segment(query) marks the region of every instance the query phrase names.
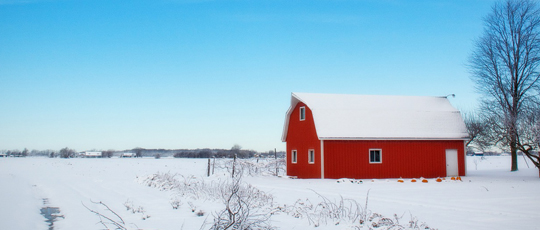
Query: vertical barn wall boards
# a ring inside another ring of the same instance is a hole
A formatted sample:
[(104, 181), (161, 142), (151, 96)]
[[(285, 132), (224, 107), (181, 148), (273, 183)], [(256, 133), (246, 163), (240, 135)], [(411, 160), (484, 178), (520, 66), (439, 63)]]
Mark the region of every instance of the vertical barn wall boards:
[(286, 114), (282, 139), (287, 145), (287, 175), (302, 178), (355, 178), (359, 179), (378, 178), (405, 178), (458, 176), (465, 176), (465, 144), (468, 134), (460, 112), (452, 106), (446, 97), (353, 95), (337, 94), (292, 93), (290, 107)]

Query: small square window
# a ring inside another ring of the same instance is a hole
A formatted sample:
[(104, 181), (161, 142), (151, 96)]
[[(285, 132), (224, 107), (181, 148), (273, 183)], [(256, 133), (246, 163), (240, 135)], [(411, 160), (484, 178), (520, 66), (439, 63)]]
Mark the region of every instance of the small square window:
[(305, 120), (305, 107), (300, 107), (300, 121), (301, 121)]
[(313, 164), (315, 160), (315, 154), (314, 150), (309, 150), (308, 153), (308, 163)]
[(292, 150), (291, 157), (291, 162), (293, 163), (297, 163), (297, 150)]
[(381, 149), (370, 149), (369, 152), (369, 159), (370, 163), (382, 163), (382, 153)]

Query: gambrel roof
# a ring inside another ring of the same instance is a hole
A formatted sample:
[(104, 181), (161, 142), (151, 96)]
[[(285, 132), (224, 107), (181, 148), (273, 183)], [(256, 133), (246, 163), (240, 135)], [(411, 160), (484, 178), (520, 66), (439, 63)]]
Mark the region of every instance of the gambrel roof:
[(391, 96), (369, 95), (327, 94), (304, 93), (291, 93), (291, 105), (287, 113), (281, 141), (286, 141), (290, 115), (298, 102), (303, 102), (312, 112), (317, 135), (320, 140), (409, 140), (413, 139), (422, 140), (443, 140), (468, 139), (468, 133), (460, 112), (452, 106), (446, 97), (414, 96)]

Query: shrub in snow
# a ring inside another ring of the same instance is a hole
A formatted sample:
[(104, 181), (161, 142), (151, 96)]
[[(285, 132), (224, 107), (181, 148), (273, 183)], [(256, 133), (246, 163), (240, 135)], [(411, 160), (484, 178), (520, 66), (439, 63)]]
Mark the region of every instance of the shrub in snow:
[(214, 230), (235, 229), (274, 229), (269, 225), (269, 220), (273, 212), (270, 207), (264, 207), (272, 203), (273, 197), (247, 184), (242, 183), (241, 178), (242, 174), (238, 174), (226, 183), (221, 183), (219, 188), (221, 194), (221, 198), (225, 206), (225, 208), (214, 215), (214, 223), (210, 229)]
[[(169, 173), (157, 173), (138, 179), (143, 184), (163, 190), (168, 190), (175, 191), (175, 198), (171, 199), (171, 204), (173, 208), (177, 208), (181, 205), (179, 197), (183, 197), (193, 200), (200, 200), (198, 199), (221, 201), (226, 207), (214, 215), (214, 222), (211, 229), (272, 229), (268, 222), (271, 215), (276, 211), (272, 209), (273, 200), (272, 196), (248, 184), (242, 182), (243, 168), (239, 167), (238, 173), (233, 177), (227, 180), (207, 182), (203, 178), (198, 178), (192, 175), (188, 176), (182, 176), (172, 175)], [(197, 206), (191, 201), (187, 201), (190, 210), (200, 216), (204, 216), (205, 212), (201, 210), (197, 211)], [(134, 210), (133, 202), (129, 201), (124, 204), (128, 210)]]
[(205, 212), (203, 210), (199, 210), (196, 214), (198, 215), (196, 216), (202, 217), (200, 216), (204, 216)]
[(437, 230), (434, 228), (432, 228), (428, 226), (425, 222), (421, 222), (416, 218), (418, 217), (413, 217), (412, 214), (409, 222), (405, 229), (414, 229), (414, 230), (418, 229), (433, 230)]
[(190, 201), (189, 203), (188, 201), (188, 205), (189, 205), (192, 212), (195, 212), (196, 208), (197, 207), (193, 204), (194, 203)]
[[(331, 223), (337, 225), (341, 223), (348, 223), (365, 222), (370, 213), (367, 209), (363, 207), (354, 200), (350, 199), (345, 199), (341, 196), (339, 201), (333, 201), (317, 193), (317, 195), (323, 200), (318, 203), (313, 204), (309, 199), (301, 200), (297, 200), (293, 206), (285, 206), (281, 209), (286, 213), (296, 218), (300, 218), (307, 219), (310, 225), (313, 225), (317, 227), (323, 224), (327, 224)], [(366, 208), (367, 206), (367, 198), (366, 200)]]
[(124, 205), (129, 212), (130, 210), (133, 214), (138, 213), (140, 213), (143, 220), (150, 218), (150, 215), (147, 215), (145, 212), (144, 207), (140, 206), (138, 206), (134, 205), (133, 201), (131, 201), (128, 199), (124, 204)]
[[(157, 188), (160, 190), (167, 190), (174, 191), (176, 197), (182, 197), (193, 200), (207, 199), (210, 200), (220, 200), (222, 197), (223, 188), (230, 182), (220, 180), (207, 182), (203, 178), (199, 178), (192, 175), (186, 176), (167, 173), (159, 173), (158, 173), (139, 178), (139, 182), (147, 186)], [(244, 185), (253, 190), (257, 190), (256, 194), (266, 198), (260, 203), (264, 205), (267, 199), (271, 199), (271, 195), (265, 193), (249, 185)]]
[(308, 223), (316, 227), (329, 224), (338, 225), (344, 225), (354, 229), (363, 229), (364, 227), (368, 229), (379, 229), (383, 230), (398, 229), (402, 230), (407, 229), (431, 229), (425, 223), (421, 222), (415, 217), (411, 217), (408, 225), (404, 225), (400, 224), (400, 218), (396, 213), (392, 218), (386, 217), (380, 214), (371, 212), (368, 208), (368, 204), (369, 190), (368, 192), (364, 206), (363, 206), (356, 201), (351, 199), (345, 199), (342, 197), (337, 201), (329, 199), (317, 193), (321, 201), (314, 204), (309, 199), (299, 200), (292, 206), (287, 206), (279, 207), (280, 210), (296, 218), (307, 219)]
[(171, 197), (170, 203), (173, 209), (178, 209), (182, 204), (182, 203), (179, 197), (173, 197), (172, 199)]
[(161, 190), (170, 190), (175, 188), (179, 186), (179, 183), (177, 179), (175, 179), (176, 174), (164, 173), (162, 173), (158, 172), (158, 173), (146, 176), (147, 177), (139, 178), (139, 182), (147, 186), (157, 188)]

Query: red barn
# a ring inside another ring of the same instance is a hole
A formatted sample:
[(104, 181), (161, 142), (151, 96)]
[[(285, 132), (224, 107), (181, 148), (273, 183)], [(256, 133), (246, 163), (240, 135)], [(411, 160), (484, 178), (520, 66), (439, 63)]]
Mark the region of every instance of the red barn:
[(452, 176), (466, 176), (465, 159), (465, 141), (468, 137), (467, 129), (459, 111), (452, 106), (446, 97), (352, 95), (332, 94), (292, 93), (290, 109), (287, 111), (282, 139), (287, 145), (287, 175), (302, 178), (355, 178), (359, 179), (382, 178), (430, 178)]

